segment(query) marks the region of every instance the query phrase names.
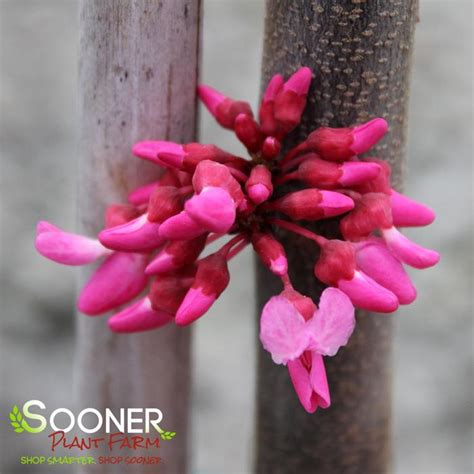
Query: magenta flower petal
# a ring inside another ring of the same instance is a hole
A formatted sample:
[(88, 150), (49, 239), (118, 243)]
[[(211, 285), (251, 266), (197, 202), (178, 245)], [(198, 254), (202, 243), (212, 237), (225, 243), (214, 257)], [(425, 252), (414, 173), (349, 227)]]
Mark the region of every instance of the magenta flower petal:
[(302, 67), (291, 76), (286, 82), (283, 87), (283, 90), (286, 91), (291, 90), (299, 96), (303, 96), (307, 94), (312, 78), (312, 73), (310, 68), (306, 67)]
[(439, 260), (439, 256), (438, 252), (425, 248), (411, 241), (397, 230), (394, 226), (390, 228), (381, 230), (383, 237), (392, 253), (401, 261), (415, 268), (422, 269), (436, 265)]
[(297, 358), (301, 355), (308, 345), (310, 336), (306, 328), (305, 318), (297, 311), (294, 305), (289, 302), (287, 298), (280, 296), (273, 296), (266, 304), (263, 309), (260, 321), (260, 339), (264, 347), (271, 355), (274, 362), (278, 364), (285, 364), (289, 361)]
[(198, 86), (198, 95), (200, 99), (206, 107), (211, 114), (215, 117), (217, 116), (217, 108), (227, 97), (218, 91), (209, 86), (203, 84)]
[(35, 246), (38, 252), (43, 256), (58, 263), (74, 266), (89, 264), (106, 255), (110, 254), (110, 250), (105, 248), (98, 240), (72, 233), (66, 232), (45, 221), (41, 221), (37, 226), (37, 236), (35, 242)]
[(354, 308), (348, 296), (337, 288), (327, 288), (322, 293), (319, 304), (319, 309), (315, 311), (314, 315), (307, 323), (308, 329), (311, 335), (311, 342), (307, 349), (309, 349), (323, 355), (334, 356), (338, 351), (340, 347), (346, 345), (355, 327), (355, 323)]
[(331, 191), (325, 191), (323, 190), (319, 192), (322, 196), (322, 199), (318, 206), (323, 209), (324, 215), (326, 217), (331, 217), (339, 215), (351, 210), (354, 208), (354, 204), (353, 200), (349, 197), (343, 194), (337, 192)]
[(312, 356), (310, 376), (310, 382), (315, 396), (317, 400), (317, 404), (322, 408), (327, 408), (331, 405), (330, 395), (326, 373), (323, 357), (315, 351), (312, 351)]
[(390, 251), (383, 240), (374, 237), (366, 241), (355, 244), (356, 263), (358, 268), (381, 285), (394, 293), (401, 304), (411, 304), (416, 298), (417, 292), (403, 266), (400, 262)]
[(150, 222), (147, 218), (147, 213), (124, 224), (106, 229), (99, 233), (99, 240), (105, 246), (114, 250), (123, 251), (144, 251), (151, 250), (163, 244), (165, 240), (159, 234), (159, 230), (160, 224), (155, 222)]
[(147, 277), (144, 272), (147, 262), (147, 256), (142, 254), (125, 252), (115, 252), (104, 261), (93, 274), (81, 292), (78, 301), (78, 307), (81, 312), (90, 315), (97, 315), (103, 313), (119, 306), (129, 301), (139, 294), (145, 288), (147, 281)]
[(194, 196), (185, 203), (185, 210), (189, 216), (207, 230), (217, 233), (226, 233), (235, 222), (236, 214), (236, 206), (234, 201), (228, 192), (222, 188), (209, 186), (203, 189), (199, 194)]
[(159, 229), (159, 234), (163, 239), (178, 240), (189, 240), (199, 236), (206, 232), (205, 228), (193, 219), (190, 216), (186, 211), (181, 211), (180, 213), (165, 220), (161, 225)]
[(323, 357), (315, 352), (313, 352), (308, 355), (310, 367), (308, 368), (303, 365), (302, 357), (306, 358), (306, 354), (298, 359), (288, 362), (288, 368), (290, 377), (300, 402), (308, 413), (314, 413), (318, 407), (324, 408), (328, 408), (331, 402), (329, 390), (323, 358)]
[(360, 271), (355, 271), (352, 280), (342, 279), (338, 281), (338, 288), (344, 292), (350, 299), (355, 306), (362, 309), (384, 313), (389, 313), (395, 311), (398, 307), (399, 303), (395, 294), (378, 283)]
[[(158, 153), (163, 150), (169, 147), (170, 142), (162, 141), (143, 141), (135, 144), (132, 148), (132, 153), (136, 156), (140, 158), (145, 160), (150, 161), (161, 166), (166, 166), (158, 157)], [(177, 147), (180, 145), (173, 144)]]
[(423, 204), (409, 198), (399, 193), (392, 189), (391, 191), (390, 200), (392, 210), (393, 224), (398, 227), (423, 226), (431, 224), (435, 218), (435, 214), (433, 210)]
[(173, 320), (172, 316), (166, 312), (153, 310), (149, 299), (146, 297), (136, 301), (136, 302), (110, 317), (107, 322), (109, 327), (113, 332), (120, 333), (127, 333), (140, 332), (158, 328), (167, 324)]
[(369, 150), (384, 136), (388, 129), (388, 124), (383, 118), (375, 118), (353, 129), (353, 141), (350, 148), (354, 154), (360, 154)]
[(206, 313), (215, 301), (217, 299), (217, 295), (213, 294), (204, 294), (201, 288), (190, 288), (179, 308), (176, 314), (175, 320), (177, 325), (182, 326), (188, 325)]
[(350, 186), (359, 184), (377, 177), (381, 170), (380, 165), (374, 162), (367, 162), (349, 161), (341, 164), (342, 175), (338, 179), (339, 183), (344, 186)]

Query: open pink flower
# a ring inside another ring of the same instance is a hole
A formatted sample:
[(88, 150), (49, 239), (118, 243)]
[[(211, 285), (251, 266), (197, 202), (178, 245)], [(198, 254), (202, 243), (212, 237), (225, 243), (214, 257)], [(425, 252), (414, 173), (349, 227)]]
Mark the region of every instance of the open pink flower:
[(313, 412), (317, 406), (327, 407), (330, 403), (323, 363), (320, 357), (324, 355), (334, 356), (342, 345), (347, 344), (348, 340), (354, 329), (355, 324), (354, 309), (348, 297), (342, 292), (334, 288), (328, 288), (321, 294), (319, 309), (316, 309), (308, 320), (287, 297), (281, 296), (272, 297), (263, 309), (260, 324), (260, 339), (265, 349), (270, 352), (275, 363), (288, 364), (291, 377), (300, 400), (307, 411)]

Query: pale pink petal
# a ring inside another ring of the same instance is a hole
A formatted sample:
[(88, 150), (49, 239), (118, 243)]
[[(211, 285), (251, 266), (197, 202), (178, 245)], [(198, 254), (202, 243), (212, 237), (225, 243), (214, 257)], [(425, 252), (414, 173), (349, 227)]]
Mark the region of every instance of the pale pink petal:
[(217, 296), (213, 294), (208, 295), (203, 293), (200, 288), (190, 288), (177, 311), (175, 320), (177, 325), (182, 326), (188, 325), (206, 313), (215, 301)]
[(351, 300), (354, 306), (363, 309), (384, 313), (389, 313), (395, 311), (398, 307), (399, 303), (395, 294), (378, 283), (360, 271), (355, 271), (352, 280), (341, 279), (338, 283), (338, 288), (344, 292)]
[(388, 129), (388, 124), (383, 118), (376, 118), (353, 129), (353, 142), (351, 145), (351, 150), (356, 154), (360, 154), (366, 152), (371, 148), (384, 136)]
[(334, 356), (338, 351), (340, 347), (346, 345), (355, 327), (355, 323), (354, 308), (348, 296), (337, 288), (327, 288), (322, 293), (319, 304), (319, 309), (316, 310), (312, 318), (306, 323), (311, 336), (311, 342), (308, 348), (309, 349), (323, 355)]
[(401, 304), (410, 304), (416, 299), (417, 292), (403, 266), (400, 262), (390, 251), (382, 239), (373, 237), (368, 240), (355, 244), (356, 263), (358, 268), (381, 285), (394, 293)]
[(392, 189), (390, 199), (394, 226), (400, 227), (419, 226), (425, 226), (431, 224), (435, 218), (435, 214), (433, 210), (423, 204), (409, 198), (399, 193)]
[(201, 235), (208, 231), (201, 224), (192, 219), (186, 211), (181, 211), (180, 213), (165, 220), (161, 225), (159, 231), (160, 236), (165, 239), (176, 240), (190, 240)]
[(38, 224), (37, 229), (38, 234), (35, 240), (35, 246), (38, 252), (43, 256), (58, 263), (75, 266), (89, 264), (106, 255), (111, 254), (110, 250), (105, 248), (97, 239), (93, 239), (80, 235), (63, 231), (49, 223), (43, 221)]
[(306, 328), (305, 319), (287, 299), (281, 296), (273, 296), (266, 304), (263, 309), (260, 321), (260, 339), (265, 349), (271, 353), (273, 361), (278, 364), (285, 364), (289, 361), (297, 358), (301, 355), (308, 345), (310, 336)]
[(171, 315), (165, 312), (153, 310), (149, 299), (146, 297), (139, 300), (112, 316), (108, 320), (108, 326), (113, 332), (120, 333), (127, 333), (140, 332), (158, 328), (167, 324), (175, 319)]
[(93, 274), (81, 292), (78, 302), (78, 307), (81, 312), (90, 315), (95, 315), (103, 313), (119, 306), (129, 301), (139, 294), (145, 288), (147, 281), (147, 277), (144, 273), (147, 262), (147, 256), (142, 254), (125, 252), (115, 252), (104, 261)]
[(120, 251), (144, 251), (151, 250), (163, 244), (165, 240), (159, 234), (159, 230), (160, 224), (155, 222), (150, 222), (147, 218), (147, 213), (124, 224), (106, 229), (100, 232), (99, 237), (100, 242), (105, 246), (112, 249)]
[(185, 210), (191, 218), (203, 226), (204, 229), (217, 233), (225, 233), (231, 228), (235, 221), (236, 215), (235, 202), (227, 191), (221, 188), (209, 186), (203, 189), (199, 194), (194, 196), (185, 203)]
[(440, 259), (438, 252), (422, 247), (411, 241), (397, 230), (394, 226), (390, 228), (381, 230), (383, 237), (392, 253), (401, 261), (415, 268), (422, 269), (436, 265)]

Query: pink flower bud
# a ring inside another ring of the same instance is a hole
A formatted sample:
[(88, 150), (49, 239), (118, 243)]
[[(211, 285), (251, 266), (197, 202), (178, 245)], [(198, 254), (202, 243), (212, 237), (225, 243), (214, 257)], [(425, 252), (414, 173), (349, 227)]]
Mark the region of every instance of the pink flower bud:
[(397, 230), (395, 227), (391, 227), (382, 230), (382, 234), (384, 239), (392, 253), (401, 261), (415, 268), (422, 269), (436, 265), (439, 261), (440, 256), (439, 256), (438, 252), (422, 247), (411, 241)]
[(267, 200), (271, 196), (273, 192), (272, 175), (269, 169), (264, 165), (257, 165), (252, 168), (249, 179), (246, 181), (245, 186), (247, 193), (253, 202), (258, 205)]
[[(142, 141), (135, 144), (132, 149), (133, 154), (138, 157), (152, 162), (161, 166), (166, 166), (166, 163), (160, 160), (158, 156), (159, 153), (166, 153), (175, 156), (181, 156), (182, 161), (183, 153), (182, 146), (173, 142), (163, 141)], [(179, 161), (176, 157), (175, 159)]]
[(306, 97), (311, 81), (312, 72), (308, 67), (303, 67), (293, 74), (283, 86), (282, 90), (276, 95), (274, 102), (274, 115), (283, 134), (287, 134), (299, 124), (302, 113), (306, 105)]
[(152, 308), (149, 298), (144, 297), (109, 318), (108, 325), (111, 331), (118, 333), (129, 333), (140, 332), (159, 328), (173, 321), (172, 315), (162, 311), (157, 311)]
[(265, 266), (271, 270), (275, 274), (281, 276), (286, 275), (288, 271), (288, 264), (286, 254), (284, 249), (280, 242), (273, 237), (270, 233), (253, 233), (251, 239), (253, 247)]
[(435, 218), (435, 214), (433, 210), (423, 204), (413, 200), (399, 193), (392, 189), (391, 191), (390, 200), (393, 220), (393, 224), (398, 227), (423, 226), (431, 224)]
[(208, 256), (199, 261), (195, 279), (193, 284), (187, 293), (176, 314), (176, 324), (183, 326), (188, 325), (203, 315), (226, 288), (230, 280), (226, 257), (219, 253), (215, 253)]
[(208, 160), (199, 163), (193, 176), (193, 180), (192, 181), (195, 192), (199, 194), (204, 188), (211, 187), (216, 187), (224, 189), (231, 197), (237, 207), (243, 199), (244, 195), (241, 187), (237, 180), (232, 176), (231, 172), (227, 166)]
[(397, 296), (400, 304), (411, 304), (416, 298), (417, 292), (403, 266), (400, 262), (390, 251), (382, 239), (374, 237), (370, 239), (354, 244), (356, 261), (357, 267), (363, 272), (378, 283), (392, 292)]
[(235, 120), (238, 115), (243, 113), (252, 117), (253, 115), (250, 105), (246, 102), (242, 101), (236, 101), (225, 96), (211, 87), (204, 85), (200, 85), (198, 88), (198, 93), (199, 97), (209, 111), (216, 119), (219, 124), (224, 128), (233, 129)]
[(340, 226), (341, 232), (346, 240), (351, 240), (355, 241), (368, 237), (374, 230), (378, 229), (389, 228), (393, 224), (389, 197), (381, 193), (369, 193), (363, 195), (356, 200), (355, 207), (351, 213), (341, 219)]
[(37, 226), (37, 235), (35, 241), (36, 250), (43, 256), (58, 263), (75, 266), (88, 264), (93, 262), (102, 257), (111, 254), (110, 250), (104, 247), (97, 239), (93, 239), (77, 234), (66, 232), (45, 221), (41, 221)]
[(394, 293), (379, 284), (364, 273), (360, 271), (356, 270), (352, 279), (348, 280), (340, 280), (337, 287), (344, 292), (351, 300), (356, 307), (370, 311), (385, 313), (390, 313), (396, 310), (399, 305), (398, 299)]
[(391, 191), (391, 185), (390, 181), (391, 177), (391, 168), (389, 164), (385, 161), (377, 158), (369, 157), (371, 158), (364, 158), (364, 163), (374, 163), (378, 164), (380, 168), (380, 172), (373, 178), (354, 187), (354, 190), (358, 192), (363, 194), (370, 193), (382, 193), (390, 195)]
[(269, 161), (276, 158), (280, 152), (281, 148), (281, 144), (279, 140), (272, 136), (268, 136), (264, 141), (262, 147), (262, 154), (265, 159)]
[(196, 270), (194, 264), (181, 269), (177, 272), (165, 274), (160, 274), (152, 283), (149, 296), (153, 308), (157, 311), (163, 311), (174, 315), (178, 309), (194, 281)]
[(144, 272), (149, 275), (174, 271), (195, 261), (204, 248), (205, 247), (207, 235), (203, 233), (203, 235), (191, 240), (177, 240), (168, 242), (164, 248), (158, 254), (149, 264)]
[(315, 153), (309, 153), (304, 161), (300, 164), (296, 173), (297, 178), (309, 186), (328, 189), (343, 186), (351, 186), (359, 184), (375, 178), (379, 174), (381, 167), (376, 163), (369, 163), (357, 161), (340, 163), (332, 162), (320, 159)]
[(171, 186), (162, 186), (155, 188), (150, 197), (148, 205), (148, 221), (155, 223), (161, 223), (170, 217), (179, 213), (183, 208), (183, 200), (178, 188)]
[(308, 147), (319, 154), (325, 159), (332, 161), (340, 161), (347, 160), (355, 155), (363, 153), (369, 150), (381, 139), (388, 129), (388, 124), (384, 119), (376, 118), (362, 125), (351, 128), (336, 128), (322, 127), (311, 133), (306, 141)]
[(171, 186), (178, 187), (183, 185), (178, 178), (176, 170), (166, 170), (163, 174), (161, 178), (157, 181), (139, 187), (132, 191), (128, 196), (128, 201), (135, 206), (139, 206), (144, 204), (148, 204), (149, 199), (152, 193), (156, 187), (161, 186)]
[(238, 138), (244, 145), (250, 153), (255, 153), (259, 151), (262, 145), (264, 137), (261, 131), (259, 126), (252, 117), (246, 114), (239, 114), (236, 118), (234, 124), (234, 129), (236, 134)]
[(316, 220), (339, 215), (351, 210), (354, 206), (354, 202), (349, 197), (339, 193), (331, 191), (323, 191), (315, 189), (306, 189), (288, 194), (281, 198), (269, 204), (269, 209), (274, 209), (283, 213), (295, 220)]
[(231, 228), (235, 221), (236, 217), (236, 205), (230, 194), (226, 190), (219, 187), (214, 187), (210, 186), (203, 189), (199, 194), (195, 195), (185, 203), (185, 212), (206, 231), (218, 233), (225, 233)]
[(264, 134), (274, 136), (278, 133), (278, 124), (274, 115), (274, 102), (277, 95), (282, 90), (284, 83), (284, 78), (278, 74), (274, 76), (269, 82), (259, 109), (259, 118), (261, 127)]
[(164, 240), (188, 240), (193, 239), (205, 233), (207, 230), (190, 216), (187, 212), (183, 210), (178, 214), (169, 218), (160, 225), (159, 232), (160, 237)]
[(163, 244), (164, 240), (158, 233), (160, 224), (148, 220), (147, 213), (133, 220), (121, 225), (103, 230), (99, 234), (99, 241), (106, 247), (114, 250), (135, 252), (144, 251), (149, 251)]
[(145, 254), (131, 253), (115, 252), (104, 261), (92, 275), (80, 294), (78, 301), (78, 307), (81, 312), (90, 315), (97, 315), (103, 313), (121, 305), (129, 301), (139, 294), (145, 288), (147, 281), (147, 277), (144, 273), (148, 258)]
[(337, 240), (330, 240), (322, 247), (320, 256), (314, 268), (315, 276), (324, 283), (338, 288), (344, 292), (351, 300), (356, 307), (372, 311), (385, 312), (392, 312), (396, 310), (398, 306), (398, 299), (391, 291), (380, 285), (374, 280), (357, 269), (356, 262), (355, 252), (351, 243)]

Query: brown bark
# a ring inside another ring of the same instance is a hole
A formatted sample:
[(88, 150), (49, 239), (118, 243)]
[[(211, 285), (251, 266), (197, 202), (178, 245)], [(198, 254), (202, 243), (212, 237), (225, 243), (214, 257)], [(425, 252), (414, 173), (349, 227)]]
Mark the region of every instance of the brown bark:
[[(126, 201), (127, 193), (136, 186), (150, 182), (160, 174), (160, 168), (131, 156), (130, 148), (135, 141), (150, 139), (189, 142), (196, 138), (196, 90), (198, 71), (200, 0), (176, 0), (168, 3), (151, 0), (117, 1), (113, 0), (82, 0), (80, 7), (80, 47), (79, 100), (80, 122), (79, 223), (85, 234), (94, 235), (103, 225), (103, 212), (107, 204)], [(158, 466), (114, 465), (83, 467), (82, 471), (103, 472), (143, 472), (186, 473), (188, 453), (187, 445), (190, 380), (190, 332), (171, 325), (152, 332), (129, 335), (115, 335), (106, 326), (106, 318), (89, 318), (79, 314), (77, 323), (76, 370), (78, 408), (93, 407), (100, 410), (105, 408), (156, 407), (163, 411), (162, 428), (178, 432), (174, 440), (162, 442), (159, 451), (149, 451), (148, 455), (161, 456), (164, 462)], [(88, 277), (88, 270), (81, 273), (82, 282)], [(113, 455), (117, 453), (106, 449), (102, 454)]]
[[(321, 0), (267, 0), (262, 83), (262, 88), (273, 74), (281, 73), (287, 76), (301, 66), (311, 66), (314, 76), (302, 125), (292, 134), (289, 145), (301, 140), (313, 129), (319, 126), (347, 126), (379, 116), (386, 118), (390, 125), (389, 133), (371, 154), (385, 159), (392, 165), (394, 186), (400, 188), (404, 160), (410, 65), (418, 4), (417, 0), (389, 1), (340, 0), (333, 2)], [(336, 357), (325, 359), (332, 400), (331, 408), (310, 415), (300, 406), (285, 368), (273, 364), (268, 354), (261, 349), (258, 356), (257, 439), (256, 469), (258, 473), (358, 473), (383, 473), (389, 469), (391, 454), (391, 370), (392, 316), (358, 312), (356, 329), (347, 347), (341, 349)], [(313, 266), (317, 256), (314, 244), (282, 232), (280, 236), (288, 252), (291, 278), (298, 290), (318, 300), (322, 287), (313, 277)], [(259, 266), (257, 272), (259, 312), (269, 297), (281, 291), (280, 283)], [(330, 227), (325, 223), (325, 233)]]

